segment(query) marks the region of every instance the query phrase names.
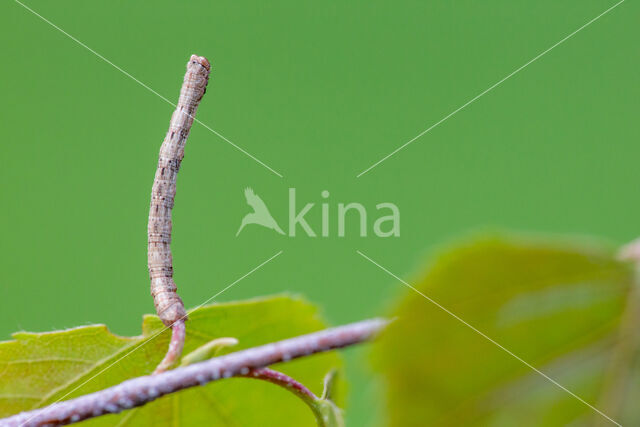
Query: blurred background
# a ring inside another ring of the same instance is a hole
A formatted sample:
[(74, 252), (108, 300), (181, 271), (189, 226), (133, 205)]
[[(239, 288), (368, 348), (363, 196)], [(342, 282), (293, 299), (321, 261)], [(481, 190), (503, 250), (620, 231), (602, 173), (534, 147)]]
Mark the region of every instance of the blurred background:
[[(281, 250), (283, 254), (224, 292), (218, 302), (284, 292), (301, 294), (320, 306), (328, 322), (338, 324), (387, 313), (404, 291), (403, 286), (355, 253), (359, 249), (397, 274), (407, 278), (422, 270), (429, 255), (452, 238), (481, 228), (494, 228), (596, 235), (619, 245), (639, 235), (638, 144), (640, 4), (627, 1), (360, 178), (358, 174), (614, 4), (610, 1), (350, 2), (343, 4), (302, 4), (298, 2), (95, 2), (29, 0), (26, 5), (174, 103), (191, 53), (207, 56), (212, 64), (211, 81), (196, 117), (282, 175), (277, 176), (202, 126), (194, 124), (178, 180), (173, 246), (176, 283), (187, 308), (200, 304)], [(139, 335), (142, 314), (153, 312), (146, 263), (146, 230), (150, 193), (158, 152), (174, 108), (15, 2), (0, 4), (2, 64), (0, 71), (2, 162), (0, 169), (0, 341), (16, 330), (43, 331), (104, 322), (115, 334)], [(322, 202), (330, 204), (330, 237), (284, 236), (254, 225), (235, 236), (243, 216), (250, 211), (242, 190), (250, 186), (260, 195), (282, 227), (287, 229), (289, 188), (296, 188), (298, 207), (315, 202), (306, 220), (319, 235)], [(347, 420), (352, 426), (372, 423), (379, 387), (363, 361), (367, 348), (345, 350), (350, 386)], [(401, 237), (379, 238), (371, 232), (380, 202), (394, 202), (401, 212)], [(336, 235), (337, 204), (359, 202), (369, 210), (369, 237), (359, 237), (356, 215), (348, 219), (346, 237)]]

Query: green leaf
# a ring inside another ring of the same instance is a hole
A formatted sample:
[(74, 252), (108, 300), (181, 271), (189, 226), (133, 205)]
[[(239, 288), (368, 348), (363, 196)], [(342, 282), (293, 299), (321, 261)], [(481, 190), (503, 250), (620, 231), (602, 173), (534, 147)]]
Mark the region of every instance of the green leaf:
[(236, 346), (238, 343), (238, 339), (231, 337), (221, 337), (210, 341), (207, 343), (184, 355), (181, 360), (180, 366), (185, 366), (207, 360), (216, 356), (225, 348)]
[(316, 416), (317, 424), (320, 427), (344, 427), (344, 420), (342, 415), (342, 411), (338, 408), (336, 404), (330, 400), (319, 398), (312, 403), (313, 407), (313, 411)]
[[(420, 291), (499, 343), (623, 425), (640, 425), (640, 412), (637, 408), (640, 395), (640, 371), (637, 365), (638, 348), (636, 328), (640, 325), (640, 313), (631, 266), (617, 261), (609, 249), (583, 242), (564, 243), (493, 236), (472, 242), (442, 254), (425, 275), (415, 281), (407, 280)], [(391, 426), (455, 425), (530, 426), (591, 425), (595, 422), (611, 425), (605, 418), (414, 291), (408, 289), (393, 313), (397, 318), (374, 346), (374, 364), (384, 378), (387, 405), (385, 416)]]
[[(150, 338), (164, 327), (156, 316), (146, 315), (144, 319), (142, 336), (128, 338), (115, 336), (102, 324), (49, 333), (15, 333), (12, 341), (0, 343), (0, 417), (48, 405), (63, 397), (68, 399), (109, 387), (131, 378), (151, 373), (166, 351), (170, 335), (168, 329), (154, 339)], [(84, 422), (89, 425), (151, 425), (155, 426), (244, 425), (315, 426), (314, 415), (304, 403), (286, 390), (266, 382), (245, 378), (231, 378), (165, 396), (145, 406), (114, 415), (108, 415)], [(233, 351), (255, 346), (326, 328), (319, 317), (316, 308), (303, 300), (286, 296), (265, 298), (203, 307), (189, 314), (185, 347), (186, 354), (218, 337), (233, 336), (240, 341)], [(322, 389), (324, 373), (343, 364), (333, 351), (273, 366), (319, 393)]]
[(337, 370), (333, 369), (324, 377), (324, 388), (321, 397), (314, 400), (311, 404), (319, 427), (344, 427), (344, 421), (341, 409), (334, 403), (338, 381), (337, 382), (338, 375), (339, 377)]

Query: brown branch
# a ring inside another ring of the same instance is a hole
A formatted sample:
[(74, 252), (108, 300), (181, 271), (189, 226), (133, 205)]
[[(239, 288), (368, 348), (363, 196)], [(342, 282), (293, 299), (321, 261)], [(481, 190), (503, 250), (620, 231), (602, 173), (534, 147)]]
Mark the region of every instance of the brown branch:
[(0, 420), (0, 427), (21, 427), (51, 425), (63, 425), (102, 415), (116, 413), (146, 404), (164, 395), (232, 376), (245, 376), (253, 370), (263, 368), (272, 364), (352, 345), (371, 339), (386, 326), (387, 321), (383, 319), (371, 319), (276, 342), (244, 350), (159, 374), (135, 378), (112, 387), (77, 398), (53, 404), (43, 408), (25, 412)]

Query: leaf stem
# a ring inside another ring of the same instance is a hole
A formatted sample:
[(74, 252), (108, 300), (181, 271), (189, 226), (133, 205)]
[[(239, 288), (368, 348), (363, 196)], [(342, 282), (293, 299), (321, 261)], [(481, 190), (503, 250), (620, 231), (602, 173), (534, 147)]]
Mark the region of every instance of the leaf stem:
[(374, 338), (386, 325), (387, 321), (383, 319), (370, 319), (240, 351), (155, 375), (144, 376), (129, 380), (112, 387), (77, 398), (53, 404), (43, 408), (25, 412), (0, 420), (0, 427), (52, 426), (73, 423), (107, 414), (119, 413), (125, 410), (144, 405), (164, 395), (232, 376), (246, 375), (253, 369), (259, 369), (273, 364), (352, 345)]
[(309, 407), (315, 416), (318, 427), (327, 427), (342, 426), (342, 418), (339, 410), (332, 401), (327, 398), (320, 398), (305, 386), (296, 380), (281, 372), (268, 368), (251, 369), (244, 377), (257, 379), (266, 381), (284, 388), (296, 395)]
[(309, 405), (319, 398), (305, 386), (296, 380), (281, 372), (267, 368), (251, 369), (244, 377), (259, 379), (281, 386), (294, 393)]
[(161, 362), (154, 371), (153, 374), (158, 374), (166, 371), (175, 365), (178, 360), (179, 360), (183, 350), (186, 335), (185, 324), (184, 320), (179, 320), (172, 324), (172, 333), (168, 351)]

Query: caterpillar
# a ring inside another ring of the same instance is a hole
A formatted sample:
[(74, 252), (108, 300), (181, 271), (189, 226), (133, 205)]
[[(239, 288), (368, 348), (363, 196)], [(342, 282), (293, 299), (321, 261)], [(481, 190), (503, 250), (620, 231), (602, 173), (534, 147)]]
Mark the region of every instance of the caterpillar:
[(172, 253), (170, 248), (172, 227), (172, 209), (174, 205), (177, 175), (184, 156), (185, 144), (191, 128), (197, 108), (206, 90), (211, 67), (209, 61), (203, 57), (192, 55), (188, 63), (178, 103), (171, 119), (168, 131), (160, 149), (158, 164), (152, 189), (148, 226), (148, 267), (151, 283), (151, 292), (157, 314), (166, 326), (171, 326), (176, 322), (186, 320), (187, 316), (183, 303), (177, 292), (177, 287), (173, 279)]

